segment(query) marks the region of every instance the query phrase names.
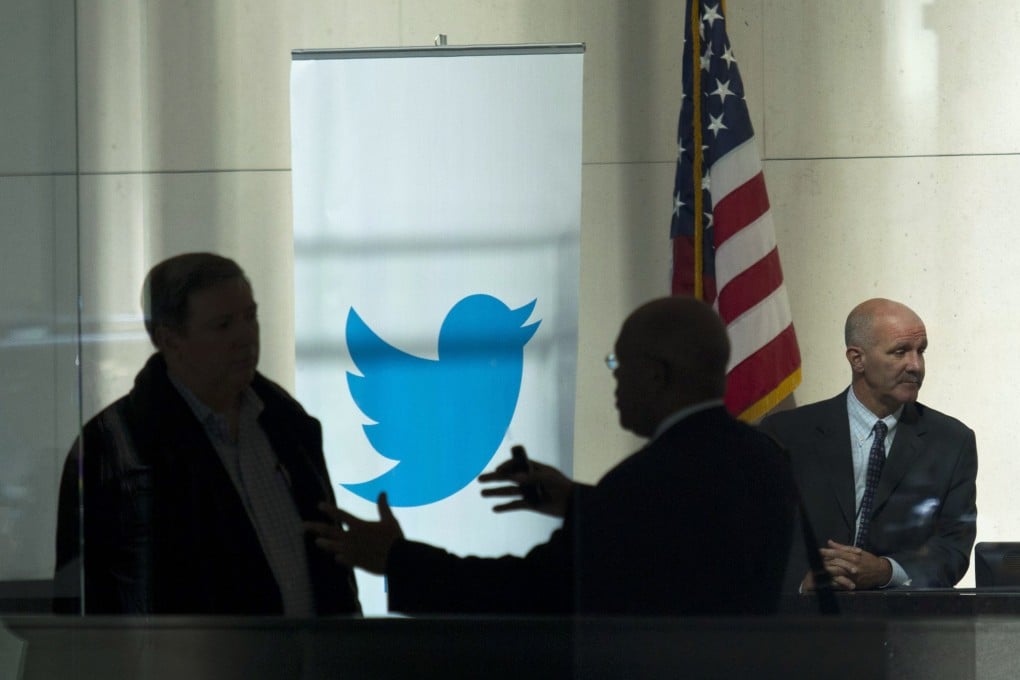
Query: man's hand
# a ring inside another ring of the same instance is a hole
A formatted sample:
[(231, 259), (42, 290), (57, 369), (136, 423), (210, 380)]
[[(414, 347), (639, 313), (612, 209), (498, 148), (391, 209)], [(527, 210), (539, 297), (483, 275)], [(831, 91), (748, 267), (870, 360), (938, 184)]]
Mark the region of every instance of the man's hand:
[[(820, 548), (824, 566), (831, 576), (834, 589), (841, 590), (864, 590), (886, 586), (892, 577), (892, 567), (889, 561), (855, 546), (841, 544), (829, 539), (826, 548)], [(813, 576), (809, 573), (802, 583), (802, 589), (806, 591), (814, 588)]]
[(402, 531), (395, 517), (390, 510), (385, 492), (379, 494), (377, 504), (380, 520), (376, 522), (362, 520), (336, 507), (321, 502), (319, 509), (331, 519), (333, 523), (319, 522), (305, 522), (305, 529), (316, 537), (315, 542), (318, 547), (333, 554), (336, 561), (377, 574), (384, 574), (389, 552), (394, 542), (404, 537)]
[[(492, 511), (501, 512), (526, 509), (561, 518), (566, 515), (574, 483), (554, 467), (529, 460), (526, 470), (521, 470), (516, 460), (511, 459), (499, 465), (495, 471), (482, 474), (477, 479), (481, 482), (514, 482), (513, 486), (503, 486), (483, 489), (481, 493), (483, 497), (513, 498), (514, 500), (494, 506)], [(524, 487), (529, 486), (535, 491), (533, 503), (525, 499)]]

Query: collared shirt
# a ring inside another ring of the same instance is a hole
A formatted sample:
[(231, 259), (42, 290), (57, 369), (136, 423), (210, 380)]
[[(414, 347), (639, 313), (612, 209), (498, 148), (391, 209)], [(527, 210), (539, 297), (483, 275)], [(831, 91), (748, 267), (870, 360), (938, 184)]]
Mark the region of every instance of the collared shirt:
[(170, 376), (171, 381), (202, 425), (228, 473), (246, 509), (280, 589), (286, 616), (307, 617), (315, 613), (314, 600), (308, 568), (302, 520), (292, 497), (288, 473), (276, 455), (257, 420), (265, 405), (250, 386), (241, 395), (236, 440), (232, 435), (228, 418), (212, 410), (184, 385)]
[(721, 399), (715, 399), (697, 403), (683, 408), (675, 412), (663, 419), (654, 431), (653, 435), (649, 441), (653, 441), (663, 434), (667, 430), (675, 424), (696, 413), (723, 405), (724, 401)]
[[(879, 418), (860, 402), (851, 386), (847, 391), (847, 409), (849, 421), (854, 480), (856, 517), (855, 522), (855, 537), (860, 530), (860, 516), (861, 504), (865, 490), (869, 455), (874, 436), (873, 428), (878, 420), (882, 420), (888, 428), (884, 441), (885, 455), (888, 456), (897, 431), (897, 425), (903, 411), (902, 406), (893, 413), (883, 418)], [(891, 580), (884, 587), (895, 585), (909, 585), (910, 578), (899, 564), (887, 556), (883, 556), (891, 563), (893, 574)]]

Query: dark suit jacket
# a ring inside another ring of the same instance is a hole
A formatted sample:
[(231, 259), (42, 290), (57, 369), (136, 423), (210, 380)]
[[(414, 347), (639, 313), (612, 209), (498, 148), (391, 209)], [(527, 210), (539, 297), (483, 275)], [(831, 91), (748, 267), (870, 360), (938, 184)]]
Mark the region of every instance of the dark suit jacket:
[(624, 614), (653, 615), (758, 614), (775, 611), (793, 527), (795, 494), (786, 457), (771, 439), (732, 419), (721, 406), (691, 415), (615, 467), (594, 487), (579, 485), (563, 527), (524, 557), (505, 556), (500, 558), (457, 557), (432, 546), (401, 540), (391, 550), (387, 567), (390, 609), (405, 612), (483, 612)]
[[(905, 406), (876, 491), (870, 536), (875, 554), (895, 559), (905, 570), (915, 587), (952, 587), (965, 575), (976, 533), (976, 486), (977, 456), (974, 432), (959, 421), (916, 402)], [(789, 449), (795, 478), (820, 545), (829, 539), (845, 544), (853, 543), (856, 513), (849, 424), (845, 391), (837, 397), (767, 417), (760, 425)], [(787, 587), (794, 590), (809, 569), (800, 541), (795, 541)]]
[[(133, 390), (84, 425), (80, 449), (77, 441), (68, 456), (61, 484), (58, 514), (56, 580), (61, 611), (79, 611), (75, 597), (79, 568), (84, 565), (85, 613), (282, 615), (281, 593), (238, 493), (199, 421), (167, 377), (165, 361), (156, 353), (137, 376)], [(322, 450), (320, 426), (280, 387), (257, 373), (252, 386), (265, 405), (258, 419), (288, 476), (299, 513), (305, 520), (322, 519), (315, 505), (321, 501), (334, 502)], [(352, 570), (336, 564), (307, 537), (306, 550), (317, 611), (321, 614), (361, 612)], [(84, 514), (79, 514), (79, 472), (83, 483)], [(79, 521), (84, 521), (84, 557), (81, 561)]]

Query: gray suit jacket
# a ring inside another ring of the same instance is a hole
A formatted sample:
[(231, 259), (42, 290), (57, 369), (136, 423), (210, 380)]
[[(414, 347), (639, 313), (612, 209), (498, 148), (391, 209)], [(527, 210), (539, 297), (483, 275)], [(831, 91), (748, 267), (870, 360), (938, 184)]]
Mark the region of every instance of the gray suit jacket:
[[(965, 575), (976, 534), (976, 440), (973, 432), (960, 421), (918, 403), (908, 403), (903, 410), (875, 497), (870, 537), (874, 553), (894, 559), (905, 569), (914, 587), (952, 587)], [(853, 542), (856, 512), (849, 425), (845, 391), (833, 398), (767, 417), (760, 426), (775, 437), (789, 450), (795, 478), (819, 543), (823, 545), (828, 538), (847, 545)], [(801, 541), (795, 541), (787, 579), (787, 589), (795, 589), (809, 568)]]

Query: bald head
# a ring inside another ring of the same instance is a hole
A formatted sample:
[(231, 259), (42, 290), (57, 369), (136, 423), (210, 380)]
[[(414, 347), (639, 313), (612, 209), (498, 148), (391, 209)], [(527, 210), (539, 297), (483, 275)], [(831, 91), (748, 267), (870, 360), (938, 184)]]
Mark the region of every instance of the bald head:
[(878, 298), (863, 302), (853, 309), (847, 319), (845, 328), (846, 356), (852, 371), (851, 387), (858, 400), (876, 416), (883, 418), (895, 412), (905, 404), (916, 400), (925, 375), (924, 355), (928, 344), (925, 326), (917, 314), (901, 303), (886, 299)]
[(874, 345), (876, 341), (876, 327), (886, 320), (893, 319), (923, 326), (923, 322), (917, 314), (907, 306), (895, 301), (883, 298), (873, 298), (858, 304), (850, 313), (847, 318), (844, 329), (845, 343), (847, 347), (857, 347), (868, 348)]
[(718, 398), (724, 395), (726, 366), (729, 356), (730, 346), (724, 325), (714, 310), (705, 303), (689, 297), (667, 297), (651, 301), (640, 307), (626, 320), (621, 336), (628, 333), (636, 347), (665, 361), (685, 376), (686, 387), (696, 391), (699, 398)]
[(661, 420), (679, 408), (705, 400), (722, 398), (725, 392), (726, 371), (730, 347), (724, 324), (712, 308), (703, 302), (687, 297), (669, 297), (652, 300), (635, 310), (623, 324), (615, 346), (620, 367), (614, 372), (617, 379), (617, 403), (623, 427), (643, 436), (649, 436)]

